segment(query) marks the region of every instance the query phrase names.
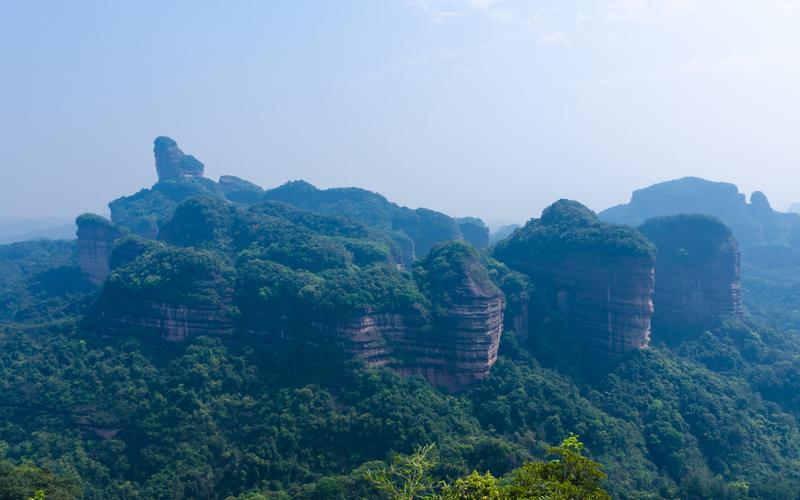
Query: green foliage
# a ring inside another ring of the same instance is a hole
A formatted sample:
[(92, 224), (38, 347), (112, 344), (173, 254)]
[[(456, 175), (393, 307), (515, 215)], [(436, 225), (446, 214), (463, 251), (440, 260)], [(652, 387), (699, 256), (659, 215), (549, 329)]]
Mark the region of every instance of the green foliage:
[(80, 496), (81, 492), (80, 488), (70, 480), (58, 476), (49, 471), (38, 468), (30, 464), (16, 465), (7, 460), (0, 459), (0, 500), (19, 500), (23, 499), (32, 500), (71, 500)]
[(655, 255), (655, 247), (642, 235), (631, 227), (602, 223), (593, 212), (579, 203), (569, 200), (560, 200), (543, 211), (541, 219), (532, 219), (522, 228), (516, 231), (508, 238), (498, 243), (494, 251), (494, 256), (507, 264), (522, 259), (550, 262), (559, 261), (567, 252), (587, 252), (596, 256), (615, 257), (621, 256), (650, 257)]
[(14, 323), (37, 324), (53, 321), (59, 321), (77, 314), (89, 299), (94, 288), (85, 278), (78, 267), (75, 241), (60, 241), (29, 241), (0, 246), (0, 323)]
[(365, 472), (366, 479), (374, 484), (376, 488), (388, 494), (391, 499), (402, 500), (412, 500), (427, 497), (433, 491), (434, 481), (430, 473), (435, 464), (434, 445), (428, 444), (417, 448), (413, 454), (407, 456), (396, 455), (389, 466), (374, 470), (368, 468)]
[(342, 215), (375, 228), (402, 232), (413, 240), (416, 255), (423, 255), (435, 245), (442, 242), (459, 238), (461, 234), (456, 221), (441, 213), (425, 209), (414, 210), (394, 204), (379, 194), (356, 188), (339, 188), (320, 190), (305, 181), (293, 181), (266, 192), (263, 199), (287, 203), (306, 210), (331, 215)]
[(503, 484), (489, 472), (482, 474), (474, 471), (466, 477), (450, 482), (444, 481), (434, 493), (435, 482), (429, 473), (435, 465), (434, 446), (430, 445), (418, 447), (413, 454), (406, 456), (395, 456), (390, 465), (375, 469), (366, 467), (365, 477), (378, 489), (388, 494), (390, 499), (409, 500), (416, 498), (430, 498), (442, 500), (467, 500), (538, 499), (571, 500), (584, 499), (607, 500), (611, 498), (601, 485), (608, 478), (602, 471), (600, 465), (582, 455), (583, 444), (571, 433), (559, 446), (550, 448), (547, 453), (559, 457), (549, 462), (537, 461), (528, 462), (510, 473), (507, 484)]
[(559, 457), (549, 462), (532, 462), (524, 465), (513, 473), (513, 480), (510, 490), (511, 498), (581, 499), (592, 500), (602, 500), (611, 498), (602, 488), (602, 483), (608, 477), (602, 471), (599, 464), (582, 456), (583, 443), (577, 440), (577, 436), (571, 435), (557, 447), (550, 448), (548, 452)]
[(727, 240), (732, 241), (732, 231), (727, 226), (717, 219), (711, 216), (696, 214), (683, 214), (675, 216), (657, 217), (646, 221), (637, 229), (657, 246), (661, 258), (668, 258), (683, 261), (689, 261), (708, 256), (718, 254), (720, 245)]
[(437, 307), (436, 314), (440, 316), (445, 313), (444, 308), (453, 303), (454, 298), (468, 290), (470, 294), (477, 294), (483, 296), (495, 296), (501, 293), (492, 280), (477, 250), (469, 243), (456, 240), (436, 246), (423, 258), (418, 260), (414, 266), (414, 276), (419, 286), (430, 298), (432, 302)]
[(501, 487), (499, 481), (490, 473), (481, 474), (474, 472), (465, 478), (459, 478), (451, 484), (444, 484), (437, 498), (444, 500), (501, 500), (508, 497), (507, 490)]
[[(88, 286), (76, 266), (74, 242), (40, 242), (0, 246), (0, 448), (7, 458), (0, 463), (0, 489), (12, 486), (13, 498), (27, 498), (42, 489), (47, 499), (82, 495), (86, 498), (386, 498), (405, 489), (405, 478), (411, 478), (411, 491), (449, 498), (607, 498), (606, 491), (616, 498), (796, 498), (800, 487), (800, 429), (800, 296), (796, 269), (758, 270), (745, 267), (745, 299), (753, 321), (728, 319), (713, 328), (672, 332), (653, 329), (654, 348), (628, 355), (613, 371), (589, 378), (580, 372), (569, 332), (551, 310), (543, 315), (535, 284), (462, 241), (435, 246), (409, 272), (396, 268), (410, 246), (398, 226), (421, 242), (447, 234), (449, 223), (434, 212), (395, 210), (373, 194), (356, 190), (313, 195), (315, 211), (352, 210), (371, 225), (269, 202), (249, 207), (222, 203), (203, 180), (191, 184), (162, 184), (124, 206), (135, 221), (158, 221), (163, 228), (161, 242), (128, 236), (117, 241), (111, 259), (113, 270), (101, 291)], [(507, 312), (530, 305), (531, 342), (505, 331), (498, 360), (488, 377), (472, 390), (456, 395), (443, 394), (418, 377), (403, 378), (388, 368), (368, 368), (337, 350), (278, 341), (284, 336), (304, 337), (315, 320), (337, 325), (367, 311), (404, 313), (425, 325), (466, 286), (485, 293), (506, 292)], [(589, 210), (573, 202), (559, 202), (499, 247), (552, 259), (564, 250), (582, 249), (604, 255), (650, 256), (648, 243), (632, 230), (600, 224)], [(231, 338), (197, 337), (176, 345), (87, 329), (83, 318), (98, 309), (131, 314), (151, 301), (229, 307), (240, 324)], [(425, 443), (437, 443), (436, 463), (429, 454), (414, 454)], [(366, 474), (388, 487), (376, 491)], [(574, 431), (584, 437), (587, 449), (569, 434)]]
[(159, 235), (161, 239), (175, 245), (186, 247), (225, 249), (231, 244), (230, 237), (230, 231), (233, 225), (235, 209), (225, 201), (218, 198), (206, 196), (197, 196), (187, 199), (177, 206), (171, 218), (160, 229)]
[(231, 285), (232, 271), (218, 256), (210, 252), (164, 246), (155, 248), (141, 255), (128, 264), (114, 269), (109, 275), (103, 288), (101, 299), (104, 305), (111, 307), (127, 307), (137, 302), (151, 301), (182, 304), (215, 305), (223, 304), (228, 291)]

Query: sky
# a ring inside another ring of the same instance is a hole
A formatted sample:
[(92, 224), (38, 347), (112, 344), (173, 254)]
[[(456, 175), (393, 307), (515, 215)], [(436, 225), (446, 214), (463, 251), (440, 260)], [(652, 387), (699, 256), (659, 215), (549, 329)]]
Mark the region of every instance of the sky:
[(155, 183), (151, 141), (158, 135), (168, 135), (205, 164), (208, 178), (232, 173), (268, 188), (301, 178), (319, 187), (358, 186), (381, 193), (404, 206), (433, 208), (455, 216), (478, 216), (489, 222), (523, 222), (558, 198), (577, 199), (597, 211), (628, 200), (632, 190), (688, 174), (737, 184), (743, 192), (764, 190), (777, 210), (800, 200), (797, 178), (800, 151), (800, 2), (784, 0), (537, 0), (145, 1), (136, 2), (5, 0), (0, 7), (0, 217), (72, 217), (84, 211), (107, 213), (107, 202)]

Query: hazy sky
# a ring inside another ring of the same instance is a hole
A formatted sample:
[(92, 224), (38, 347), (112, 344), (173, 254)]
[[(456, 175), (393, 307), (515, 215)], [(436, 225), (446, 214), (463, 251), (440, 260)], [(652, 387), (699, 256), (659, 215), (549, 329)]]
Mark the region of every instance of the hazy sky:
[(365, 0), (359, 1), (145, 2), (6, 0), (0, 6), (0, 216), (73, 216), (82, 211), (104, 211), (107, 201), (155, 182), (151, 140), (158, 135), (168, 135), (206, 164), (206, 175), (235, 174), (269, 188), (300, 177), (320, 187), (353, 185), (377, 191), (400, 203), (493, 220), (523, 221), (559, 197), (575, 198), (598, 210), (628, 200), (632, 189), (675, 177), (694, 175), (737, 183), (743, 191), (763, 190), (779, 210), (800, 199), (797, 177), (800, 154), (800, 2), (775, 0), (552, 0)]

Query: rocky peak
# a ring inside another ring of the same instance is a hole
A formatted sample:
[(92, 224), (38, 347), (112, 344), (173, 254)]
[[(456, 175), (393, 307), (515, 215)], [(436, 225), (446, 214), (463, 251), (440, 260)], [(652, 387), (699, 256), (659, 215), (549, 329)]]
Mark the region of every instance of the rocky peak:
[(159, 136), (154, 141), (154, 154), (159, 181), (176, 180), (186, 177), (199, 177), (203, 175), (204, 169), (204, 164), (191, 155), (186, 155), (178, 146), (176, 141), (166, 136)]

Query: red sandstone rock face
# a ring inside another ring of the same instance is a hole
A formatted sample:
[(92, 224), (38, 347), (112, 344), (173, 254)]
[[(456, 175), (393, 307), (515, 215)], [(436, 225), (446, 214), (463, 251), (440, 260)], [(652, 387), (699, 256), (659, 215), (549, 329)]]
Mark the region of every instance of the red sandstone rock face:
[(229, 309), (225, 307), (209, 306), (189, 306), (177, 304), (170, 304), (153, 302), (143, 306), (137, 304), (136, 313), (122, 314), (115, 314), (104, 312), (100, 312), (100, 319), (104, 321), (104, 330), (126, 330), (142, 328), (152, 331), (165, 340), (173, 342), (180, 342), (192, 337), (200, 335), (209, 335), (214, 336), (231, 334), (233, 330), (232, 320)]
[(98, 285), (102, 284), (109, 272), (110, 257), (114, 241), (122, 236), (123, 232), (109, 221), (95, 215), (87, 214), (79, 217), (76, 222), (78, 227), (77, 236), (77, 242), (78, 262), (81, 270), (91, 283)]
[(656, 284), (655, 293), (656, 314), (661, 323), (682, 326), (705, 326), (714, 322), (724, 315), (743, 315), (743, 308), (741, 299), (740, 268), (740, 253), (738, 244), (730, 230), (717, 220), (693, 214), (654, 219), (643, 224), (642, 230), (658, 247), (655, 271)]
[(659, 256), (656, 265), (656, 278), (655, 301), (658, 307), (658, 314), (670, 322), (697, 325), (708, 324), (723, 315), (741, 315), (743, 311), (741, 300), (740, 269), (738, 248), (730, 242), (723, 242), (718, 248), (718, 253), (700, 262), (690, 263)]
[(487, 376), (496, 359), (503, 328), (504, 299), (502, 294), (487, 296), (474, 295), (458, 297), (448, 308), (445, 315), (435, 322), (434, 328), (429, 331), (417, 330), (402, 337), (397, 344), (396, 351), (410, 361), (399, 368), (402, 374), (421, 374), (433, 385), (445, 387), (451, 391), (461, 391)]
[(353, 318), (349, 322), (332, 325), (317, 322), (313, 325), (321, 334), (323, 341), (364, 359), (372, 366), (392, 366), (404, 375), (419, 374), (426, 378), (431, 384), (444, 387), (451, 391), (461, 391), (487, 376), (496, 359), (503, 327), (504, 300), (501, 293), (491, 295), (483, 296), (477, 294), (461, 296), (451, 305), (432, 329), (421, 315), (407, 313), (403, 314), (366, 312)]
[[(437, 271), (431, 262), (442, 263), (434, 257), (422, 265), (425, 285), (432, 294), (432, 319), (418, 309), (399, 312), (377, 311), (369, 309), (353, 315), (347, 320), (333, 323), (322, 319), (312, 320), (304, 326), (300, 318), (288, 318), (251, 322), (251, 332), (269, 337), (274, 341), (298, 341), (335, 347), (346, 353), (360, 357), (372, 366), (389, 366), (406, 375), (420, 374), (433, 384), (454, 391), (463, 390), (487, 376), (496, 359), (503, 328), (505, 301), (503, 294), (489, 278), (474, 249), (469, 249), (459, 242), (443, 258), (451, 261)], [(447, 275), (446, 282), (439, 276), (437, 272)], [(314, 333), (305, 335), (307, 325)]]
[(580, 335), (586, 349), (601, 360), (618, 358), (623, 353), (649, 346), (651, 319), (654, 311), (653, 296), (655, 284), (654, 275), (654, 260), (650, 257), (601, 257), (590, 254), (575, 254), (567, 257), (558, 265), (549, 270), (541, 270), (551, 274), (551, 278), (544, 288), (557, 309), (568, 318), (575, 332)]
[[(653, 312), (655, 247), (633, 228), (602, 223), (592, 211), (576, 202), (561, 199), (543, 211), (541, 219), (533, 219), (507, 239), (498, 243), (494, 253), (496, 258), (514, 270), (528, 275), (538, 291), (547, 299), (548, 308), (558, 311), (569, 326), (569, 333), (589, 356), (586, 360), (593, 366), (614, 363), (623, 353), (649, 346)], [(550, 319), (546, 307), (538, 321), (545, 323)]]

